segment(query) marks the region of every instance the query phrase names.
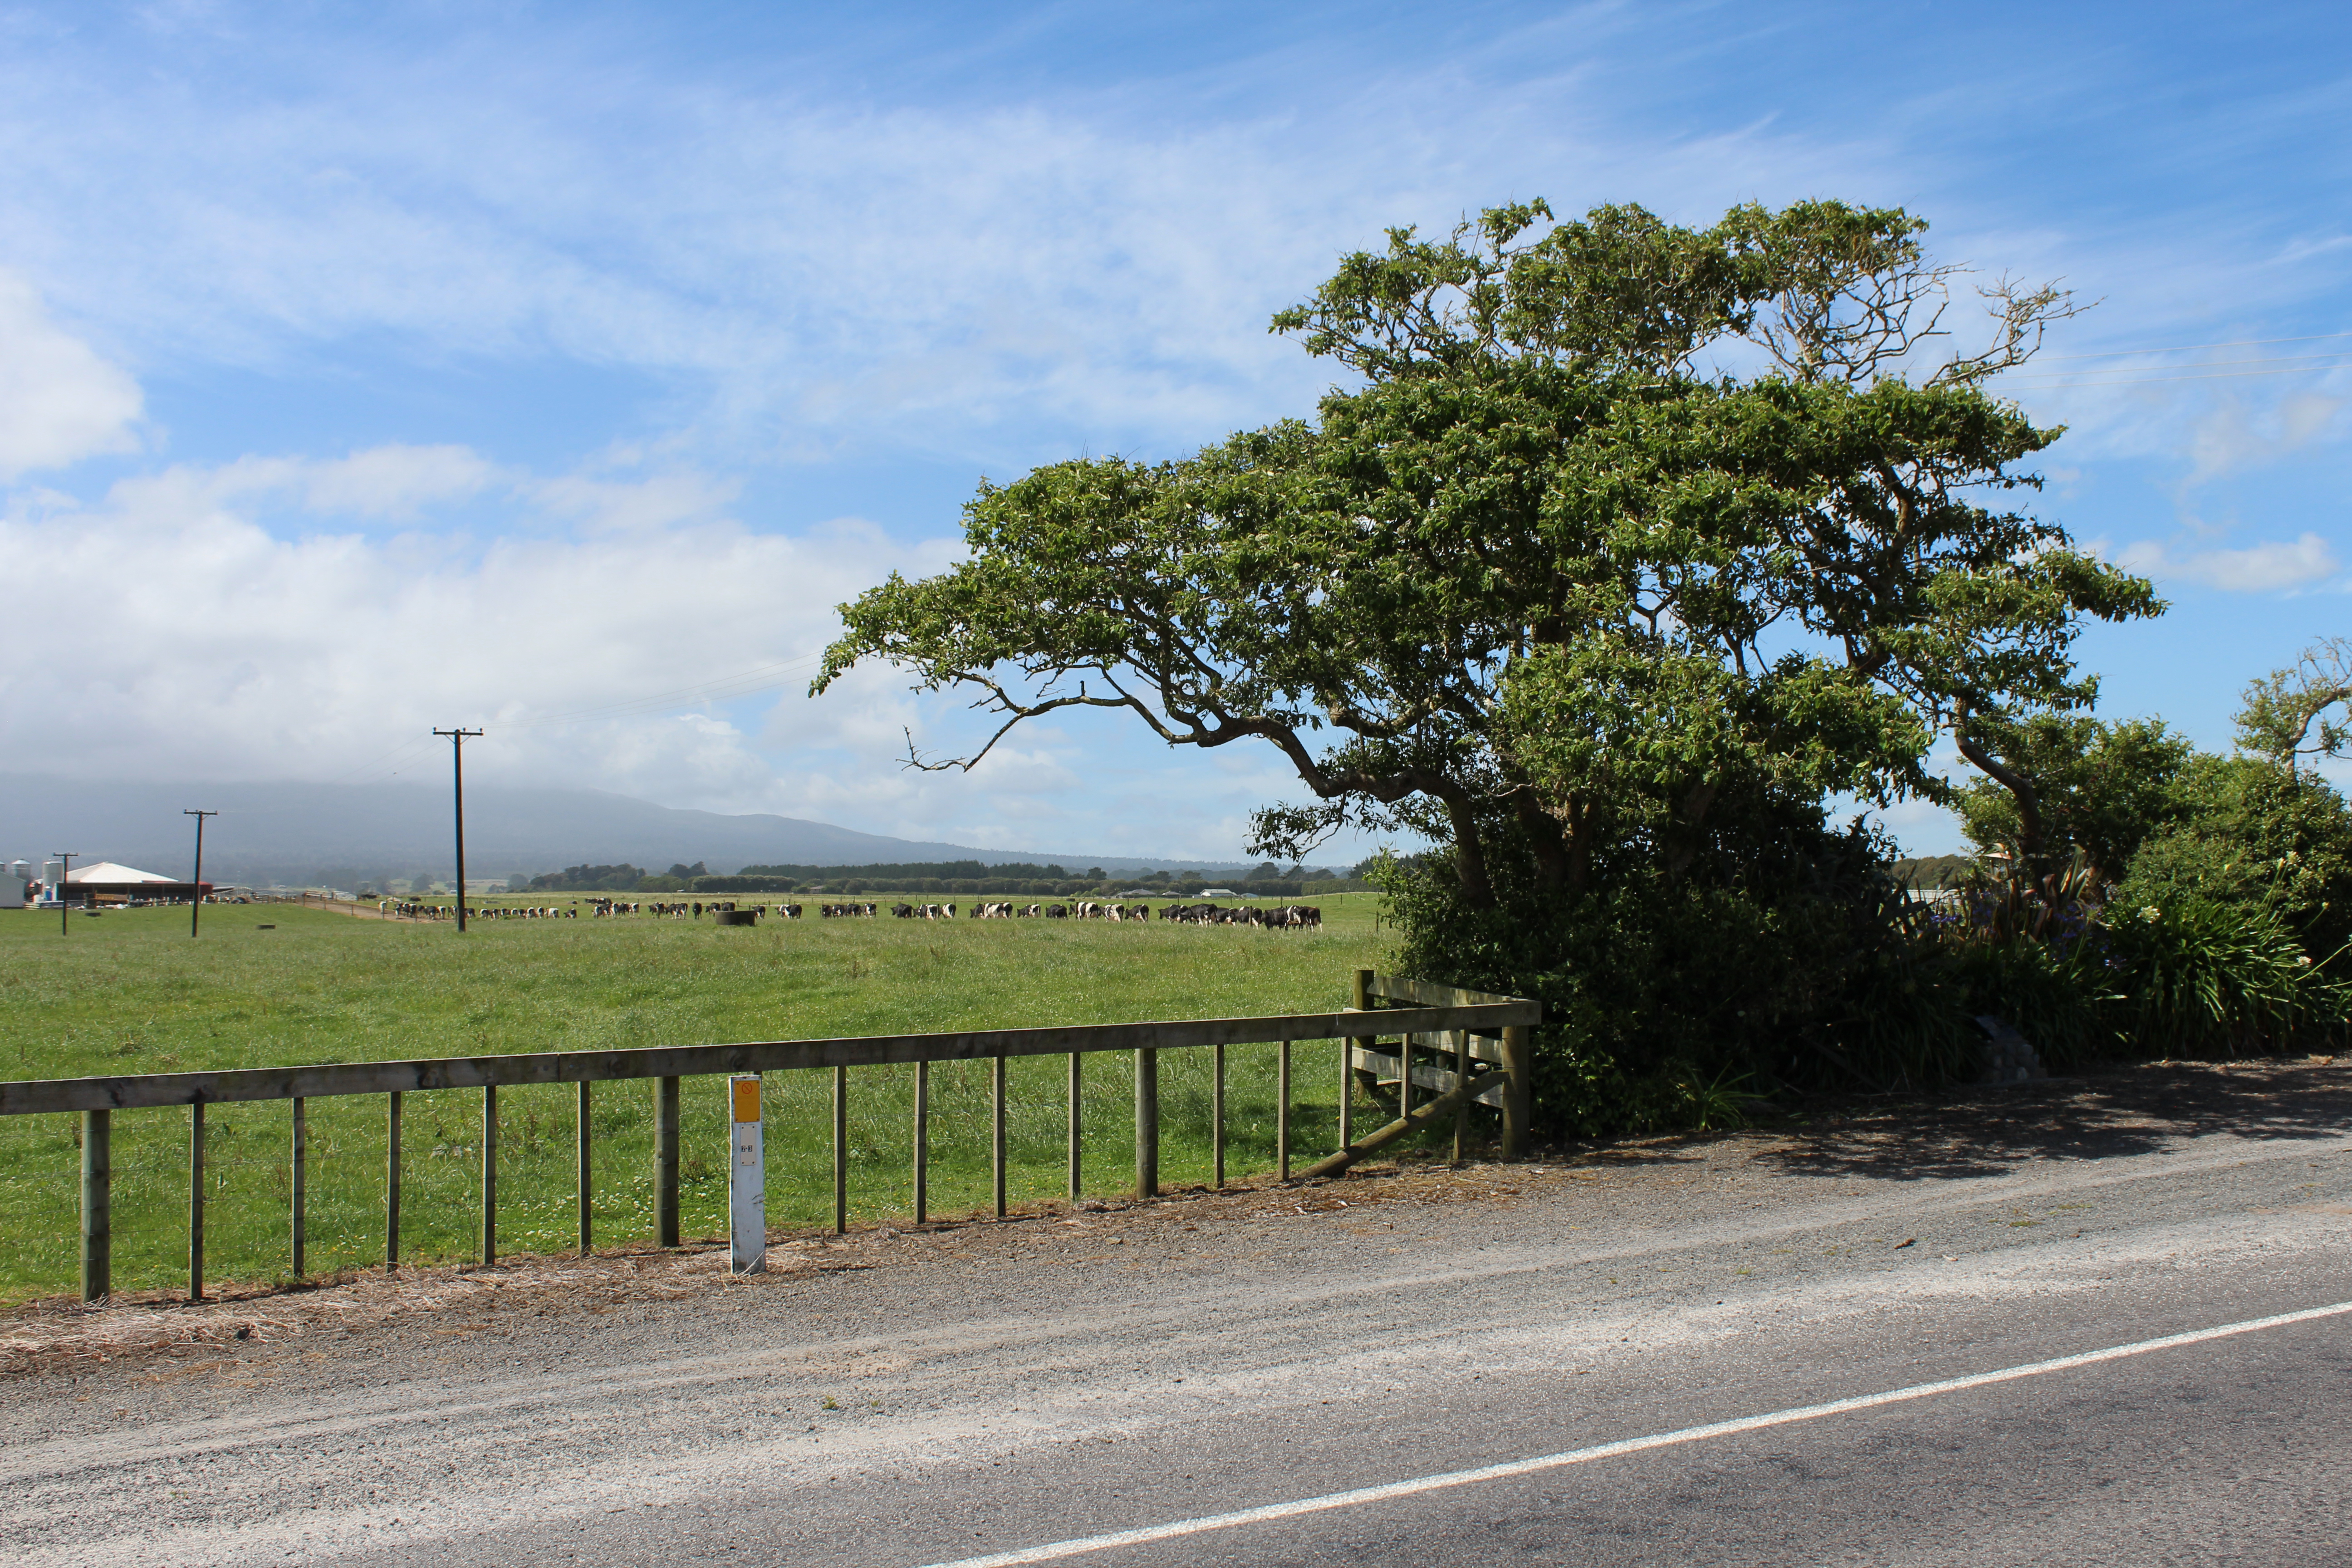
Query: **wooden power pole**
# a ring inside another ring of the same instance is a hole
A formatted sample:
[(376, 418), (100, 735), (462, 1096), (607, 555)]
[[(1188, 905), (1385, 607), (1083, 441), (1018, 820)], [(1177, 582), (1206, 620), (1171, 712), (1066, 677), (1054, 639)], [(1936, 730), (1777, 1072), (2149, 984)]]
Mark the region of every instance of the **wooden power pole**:
[(446, 736), (453, 741), (453, 775), (455, 797), (455, 843), (457, 889), (457, 929), (461, 935), (466, 930), (467, 920), (462, 780), (462, 743), (464, 739), (481, 737), (483, 731), (455, 728), (446, 731), (436, 729), (431, 732), (436, 736)]

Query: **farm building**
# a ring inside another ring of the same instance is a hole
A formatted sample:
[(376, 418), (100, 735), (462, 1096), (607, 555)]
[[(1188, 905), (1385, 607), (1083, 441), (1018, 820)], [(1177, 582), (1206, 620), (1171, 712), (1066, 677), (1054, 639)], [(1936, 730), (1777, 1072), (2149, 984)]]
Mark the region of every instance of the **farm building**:
[(105, 860), (70, 869), (66, 878), (68, 901), (77, 903), (148, 901), (186, 902), (210, 892), (210, 883), (193, 883)]

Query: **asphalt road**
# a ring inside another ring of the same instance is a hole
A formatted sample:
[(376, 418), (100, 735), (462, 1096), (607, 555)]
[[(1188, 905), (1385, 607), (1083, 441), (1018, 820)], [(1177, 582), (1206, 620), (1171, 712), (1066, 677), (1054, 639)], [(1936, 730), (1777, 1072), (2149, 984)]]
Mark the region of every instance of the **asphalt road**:
[[(2342, 1068), (2251, 1089), (2150, 1075), (1914, 1117), (1636, 1149), (1563, 1166), (1394, 1177), (777, 1248), (778, 1274), (730, 1283), (701, 1258), (625, 1261), (618, 1287), (564, 1285), (528, 1268), (423, 1282), (404, 1298), (337, 1290), (142, 1318), (166, 1330), (140, 1352), (103, 1339), (126, 1310), (49, 1335), (0, 1386), (0, 1546), (16, 1564), (243, 1562), (933, 1564), (1196, 1520), (1913, 1387), (2352, 1301), (2352, 1152)], [(2326, 1563), (2349, 1560), (2348, 1312), (1740, 1431), (1038, 1561), (1142, 1564)]]

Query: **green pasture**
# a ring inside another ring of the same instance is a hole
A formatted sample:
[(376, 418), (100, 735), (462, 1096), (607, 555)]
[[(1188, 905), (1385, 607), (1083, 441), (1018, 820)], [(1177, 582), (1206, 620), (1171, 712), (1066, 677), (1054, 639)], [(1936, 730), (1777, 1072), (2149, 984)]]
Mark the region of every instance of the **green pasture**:
[[(384, 921), (289, 905), (211, 906), (193, 941), (185, 910), (110, 911), (92, 918), (0, 910), (0, 1076), (36, 1079), (340, 1061), (1283, 1013), (1344, 1006), (1352, 969), (1381, 962), (1376, 895), (1318, 900), (1327, 921), (1320, 932), (1066, 921), (769, 921), (750, 929), (654, 918), (475, 921), (462, 938), (449, 923)], [(289, 1106), (280, 1102), (207, 1108), (207, 1276), (266, 1280), (286, 1274)], [(78, 1118), (0, 1117), (0, 1301), (66, 1292), (77, 1281)], [(308, 1252), (313, 1274), (382, 1261), (387, 1128), (383, 1096), (309, 1100)], [(121, 1290), (184, 1283), (187, 1110), (118, 1112), (114, 1124), (114, 1280)], [(403, 1249), (412, 1258), (464, 1258), (478, 1242), (481, 1094), (474, 1089), (410, 1093), (404, 1104)], [(573, 1088), (507, 1088), (499, 1095), (500, 1250), (560, 1250), (573, 1244)], [(830, 1073), (772, 1074), (767, 1097), (771, 1223), (830, 1221)], [(652, 1084), (598, 1084), (593, 1108), (599, 1245), (652, 1239)], [(912, 1204), (908, 1142), (913, 1068), (853, 1069), (849, 1115), (853, 1217), (899, 1215)], [(931, 1208), (941, 1215), (979, 1207), (990, 1198), (988, 1063), (933, 1066)], [(1009, 1184), (1014, 1203), (1063, 1192), (1066, 1057), (1010, 1064)], [(723, 1081), (686, 1080), (681, 1165), (681, 1231), (724, 1234)], [(1087, 1058), (1084, 1119), (1088, 1190), (1111, 1193), (1131, 1179), (1131, 1058), (1108, 1052)], [(1210, 1056), (1204, 1049), (1161, 1056), (1162, 1181), (1173, 1185), (1208, 1177)], [(1265, 1170), (1274, 1161), (1275, 1046), (1229, 1051), (1228, 1174)], [(1295, 1047), (1294, 1148), (1311, 1157), (1336, 1138), (1338, 1045)]]

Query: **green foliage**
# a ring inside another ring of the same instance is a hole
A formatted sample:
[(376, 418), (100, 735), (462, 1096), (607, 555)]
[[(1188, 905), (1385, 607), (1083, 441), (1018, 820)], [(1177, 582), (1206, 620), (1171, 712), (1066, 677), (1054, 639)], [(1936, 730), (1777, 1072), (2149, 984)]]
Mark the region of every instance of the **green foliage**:
[[(1916, 383), (1887, 372), (1924, 347), (1945, 272), (1924, 262), (1907, 214), (1810, 202), (1778, 213), (1741, 207), (1708, 231), (1677, 228), (1629, 206), (1553, 226), (1541, 204), (1498, 209), (1442, 240), (1395, 231), (1385, 252), (1360, 254), (1276, 325), (1366, 378), (1321, 400), (1317, 417), (1242, 433), (1177, 463), (1082, 458), (983, 488), (966, 509), (967, 560), (937, 578), (889, 581), (850, 604), (815, 690), (868, 658), (900, 665), (922, 689), (965, 688), (1013, 726), (1073, 706), (1128, 710), (1171, 743), (1215, 747), (1251, 738), (1279, 748), (1317, 801), (1260, 814), (1257, 847), (1292, 859), (1343, 822), (1426, 830), (1450, 844), (1473, 906), (1496, 898), (1485, 861), (1492, 823), (1523, 840), (1546, 898), (1585, 892), (1612, 845), (1637, 838), (1669, 879), (1689, 866), (1721, 801), (1762, 787), (1810, 799), (1840, 789), (1879, 799), (1943, 788), (1923, 762), (1935, 733), (2089, 700), (2066, 652), (2083, 619), (2152, 614), (2150, 587), (2074, 549), (2062, 529), (1981, 503), (2035, 482), (2015, 467), (2053, 438), (1977, 384), (2059, 306), (2053, 294), (2008, 300), (2001, 353), (1948, 362)], [(1778, 365), (1747, 380), (1700, 372), (1697, 356), (1745, 335)]]
[(2352, 938), (2352, 810), (2334, 787), (2309, 771), (2290, 773), (2263, 758), (2199, 756), (2182, 775), (2175, 822), (2143, 844), (2116, 895), (2122, 904), (2169, 907), (2189, 899), (2262, 910), (2297, 940), (2305, 955), (2319, 964), (2331, 962)]
[(2182, 1056), (2250, 1054), (2303, 1043), (2340, 1042), (2352, 1010), (2352, 992), (2315, 965), (2293, 932), (2273, 914), (2255, 904), (2228, 902), (2190, 893), (2157, 904), (2121, 906), (2108, 921), (2126, 995), (2120, 1029), (2131, 1046), (2144, 1052)]
[[(2072, 867), (2036, 878), (1980, 879), (1969, 886), (1962, 910), (1942, 931), (1974, 1010), (2000, 1014), (2033, 1042), (2049, 1066), (2061, 1070), (2098, 1056), (2143, 1053), (2233, 1055), (2334, 1041), (2343, 1036), (2352, 989), (2308, 953), (2295, 933), (2259, 895), (2232, 900), (2213, 895), (2214, 879), (2110, 888), (2080, 856)], [(2276, 773), (2266, 763), (2240, 760), (2256, 779)], [(2142, 861), (2157, 855), (2168, 839), (2157, 838), (2141, 850)]]
[(1917, 1087), (1971, 1073), (1976, 1047), (1962, 988), (1952, 981), (1925, 910), (1882, 874), (1883, 845), (1862, 831), (1832, 832), (1815, 811), (1787, 804), (1723, 828), (1696, 874), (1675, 881), (1623, 877), (1570, 900), (1539, 897), (1532, 856), (1496, 830), (1497, 908), (1472, 904), (1444, 859), (1375, 867), (1403, 938), (1397, 968), (1540, 998), (1549, 1022), (1537, 1034), (1538, 1115), (1552, 1134), (1591, 1136), (1689, 1124), (1721, 1109), (1693, 1086), (1730, 1085), (1761, 1095), (1790, 1087), (1878, 1089)]
[(1963, 881), (1958, 907), (1936, 919), (1934, 928), (1971, 1016), (1994, 1016), (2007, 1022), (2033, 1045), (2045, 1066), (2060, 1071), (2114, 1054), (2121, 1040), (2116, 1022), (2128, 1000), (2102, 919), (2103, 885), (2086, 858), (2078, 857), (2071, 866), (2030, 880), (2016, 875), (1996, 879), (1980, 869)]
[(2062, 863), (2079, 852), (2105, 882), (2121, 879), (2145, 839), (2180, 822), (2187, 803), (2181, 786), (2194, 751), (2189, 742), (2156, 719), (2110, 724), (2088, 716), (2044, 713), (2019, 721), (1985, 725), (2013, 769), (2029, 779), (2039, 818), (2039, 847), (2030, 851), (2021, 836), (2020, 798), (2014, 791), (1985, 779), (1965, 785), (1954, 802), (1970, 838), (1983, 850), (2000, 852), (2021, 865), (2039, 856), (2044, 863)]
[(1973, 856), (1944, 855), (1920, 858), (1904, 858), (1889, 862), (1887, 872), (1898, 884), (1914, 889), (1946, 889), (1958, 887), (1976, 869), (1977, 862)]

